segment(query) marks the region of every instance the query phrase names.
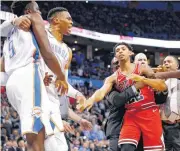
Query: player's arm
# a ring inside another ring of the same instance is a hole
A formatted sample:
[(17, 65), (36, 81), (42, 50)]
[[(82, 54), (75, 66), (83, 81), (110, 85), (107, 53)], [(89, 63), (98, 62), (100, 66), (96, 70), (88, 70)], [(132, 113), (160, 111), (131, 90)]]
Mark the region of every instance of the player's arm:
[(165, 80), (159, 79), (153, 79), (143, 78), (142, 82), (147, 85), (155, 89), (156, 90), (160, 91), (164, 91), (167, 90), (167, 85), (165, 84)]
[(79, 123), (82, 128), (86, 130), (91, 130), (92, 128), (92, 124), (88, 121), (85, 119), (84, 119), (77, 114), (71, 109), (69, 107), (68, 111), (69, 115), (68, 113), (70, 119), (71, 119), (76, 122)]
[(135, 84), (129, 87), (120, 93), (120, 92), (115, 89), (112, 90), (107, 97), (108, 101), (109, 102), (113, 105), (117, 107), (120, 107), (127, 103), (131, 98), (135, 97), (140, 93), (136, 90), (138, 90), (144, 87), (144, 84), (141, 82), (136, 82)]
[(103, 100), (103, 99), (111, 90), (114, 83), (115, 75), (113, 75), (107, 78), (106, 79), (103, 86), (99, 89), (95, 91), (95, 93), (87, 100), (90, 100), (94, 102), (98, 102)]
[(0, 64), (1, 68), (0, 71), (3, 72), (5, 72), (5, 66), (4, 62), (4, 58), (3, 55), (0, 59), (0, 63), (1, 65)]
[[(79, 93), (80, 95), (80, 92), (72, 87), (69, 83), (69, 81), (68, 83), (68, 89), (67, 96), (71, 97), (76, 99), (77, 94)], [(67, 81), (68, 81), (68, 70), (70, 66), (72, 58), (72, 52), (70, 48), (69, 49), (69, 58), (68, 62), (65, 66), (65, 77)]]
[[(67, 96), (77, 99), (78, 96), (83, 96), (83, 94), (74, 88), (69, 84), (69, 81), (68, 83), (68, 91)], [(68, 82), (68, 70), (70, 66), (72, 58), (72, 51), (69, 47), (69, 58), (68, 62), (65, 66), (65, 77)]]
[(131, 79), (132, 79), (132, 80), (137, 82), (138, 81), (145, 83), (144, 84), (149, 86), (153, 88), (158, 91), (163, 91), (167, 90), (167, 87), (165, 83), (165, 80), (157, 79), (153, 79), (145, 78), (145, 77), (134, 74), (132, 74), (128, 77)]
[(156, 104), (162, 104), (166, 102), (168, 94), (168, 91), (164, 91), (160, 92), (156, 91), (154, 92), (155, 100)]
[(9, 32), (11, 31), (14, 26), (12, 23), (12, 21), (4, 21), (0, 26), (1, 36), (3, 37), (7, 37)]
[[(100, 89), (96, 90), (94, 94), (87, 100), (86, 104), (82, 107), (81, 106), (81, 110), (84, 110), (86, 108), (89, 110), (93, 105), (96, 101), (97, 102), (102, 101), (105, 96), (111, 91), (112, 87), (115, 82), (116, 78), (116, 74), (114, 74), (110, 76), (106, 78), (106, 79), (103, 85)], [(78, 107), (79, 109), (79, 106)]]
[(31, 21), (26, 17), (25, 16), (22, 16), (15, 18), (10, 21), (8, 20), (3, 22), (0, 26), (1, 36), (3, 37), (7, 37), (9, 32), (16, 26), (17, 27), (25, 31), (29, 31), (31, 25)]
[(31, 20), (33, 32), (35, 36), (39, 46), (41, 54), (46, 64), (52, 71), (53, 72), (57, 75), (58, 79), (58, 80), (65, 81), (65, 76), (62, 71), (59, 63), (55, 55), (54, 55), (49, 42), (45, 29), (43, 20), (41, 16), (37, 13), (32, 13), (34, 14), (29, 14), (28, 17)]
[(0, 78), (1, 76), (0, 80), (1, 84), (0, 82), (1, 86), (5, 86), (7, 82), (8, 78), (8, 76), (5, 72), (5, 66), (4, 61), (4, 57), (1, 57), (0, 60), (1, 67), (0, 74)]
[(178, 71), (165, 72), (161, 72), (155, 73), (155, 77), (161, 79), (175, 78), (180, 78), (180, 70), (176, 70)]
[(155, 77), (155, 73), (154, 72), (150, 66), (140, 66), (140, 75), (142, 75), (148, 78), (154, 78)]

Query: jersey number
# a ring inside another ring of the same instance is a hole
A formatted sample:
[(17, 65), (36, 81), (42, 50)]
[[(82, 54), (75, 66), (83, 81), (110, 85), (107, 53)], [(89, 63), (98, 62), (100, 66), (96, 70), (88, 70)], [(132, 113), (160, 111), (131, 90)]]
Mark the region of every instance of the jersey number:
[(14, 47), (13, 46), (13, 42), (10, 38), (9, 45), (9, 54), (10, 60), (15, 54)]
[(141, 95), (141, 91), (140, 91), (138, 96), (131, 98), (129, 102), (128, 103), (130, 104), (136, 102), (138, 102), (144, 99), (144, 97), (145, 96)]

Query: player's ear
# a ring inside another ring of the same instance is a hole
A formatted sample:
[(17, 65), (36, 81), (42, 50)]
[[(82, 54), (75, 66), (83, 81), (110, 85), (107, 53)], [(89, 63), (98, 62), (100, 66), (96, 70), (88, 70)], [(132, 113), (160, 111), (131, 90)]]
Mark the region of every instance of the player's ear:
[(179, 64), (177, 64), (177, 69), (176, 67), (177, 71), (179, 68)]
[(130, 52), (130, 56), (133, 56), (134, 54), (134, 52), (132, 51), (128, 51)]
[(55, 16), (52, 20), (56, 25), (59, 21), (60, 20), (56, 17)]
[(24, 12), (24, 14), (29, 14), (33, 12), (29, 9), (26, 9)]

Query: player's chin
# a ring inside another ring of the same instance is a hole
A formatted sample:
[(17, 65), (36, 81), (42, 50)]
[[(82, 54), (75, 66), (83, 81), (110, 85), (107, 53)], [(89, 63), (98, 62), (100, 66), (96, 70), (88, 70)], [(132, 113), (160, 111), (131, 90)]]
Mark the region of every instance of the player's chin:
[(67, 36), (71, 34), (71, 31), (67, 31), (67, 33), (66, 31), (64, 35), (68, 35)]

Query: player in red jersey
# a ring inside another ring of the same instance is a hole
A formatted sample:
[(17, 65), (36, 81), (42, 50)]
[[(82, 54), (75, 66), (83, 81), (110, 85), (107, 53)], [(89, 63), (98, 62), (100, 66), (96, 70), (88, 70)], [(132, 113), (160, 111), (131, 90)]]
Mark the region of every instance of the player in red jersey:
[(163, 141), (161, 140), (162, 134), (162, 130), (161, 121), (159, 113), (159, 109), (155, 102), (154, 97), (154, 93), (151, 87), (159, 91), (163, 91), (167, 89), (166, 85), (164, 80), (154, 79), (148, 79), (144, 77), (138, 75), (144, 75), (148, 77), (153, 74), (152, 70), (148, 67), (143, 67), (139, 64), (134, 64), (130, 62), (130, 58), (133, 54), (131, 46), (125, 43), (120, 43), (114, 47), (115, 55), (119, 62), (120, 66), (118, 70), (112, 75), (106, 78), (104, 85), (98, 90), (88, 99), (87, 103), (83, 108), (91, 108), (94, 102), (97, 102), (102, 100), (112, 88), (115, 83), (116, 88), (121, 92), (130, 86), (134, 85), (134, 81), (141, 80), (146, 86), (138, 91), (137, 92), (137, 96), (129, 101), (126, 105), (127, 110), (125, 114), (123, 126), (120, 134), (120, 138), (119, 142), (122, 151), (134, 151), (138, 143), (141, 132), (143, 136), (144, 146), (144, 150), (163, 150)]

